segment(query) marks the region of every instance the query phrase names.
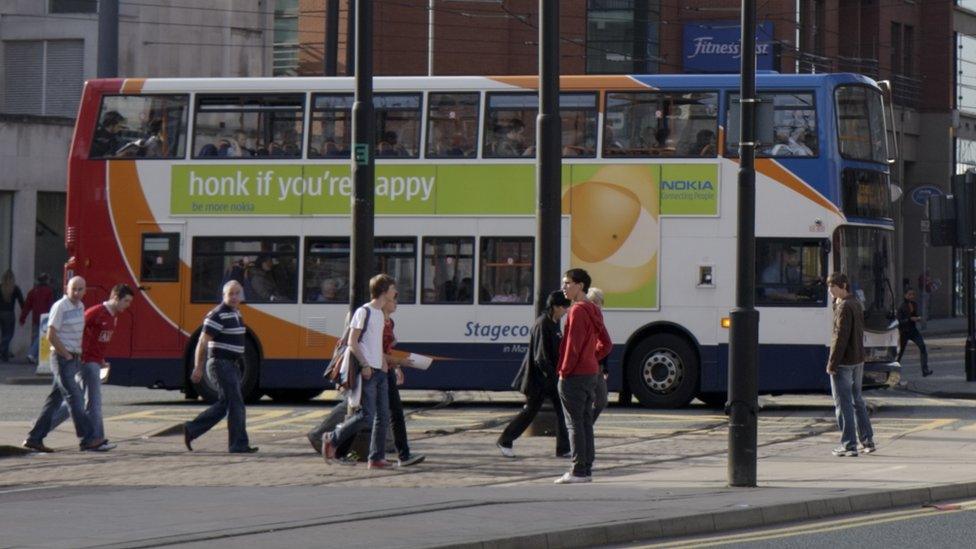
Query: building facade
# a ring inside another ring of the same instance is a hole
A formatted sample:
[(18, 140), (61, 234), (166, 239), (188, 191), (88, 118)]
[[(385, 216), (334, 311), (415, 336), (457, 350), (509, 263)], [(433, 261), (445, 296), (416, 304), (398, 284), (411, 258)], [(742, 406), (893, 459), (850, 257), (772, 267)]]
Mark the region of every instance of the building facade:
[[(67, 157), (79, 99), (85, 80), (96, 77), (98, 43), (97, 0), (0, 0), (0, 167), (0, 274), (10, 268), (25, 294), (41, 271), (51, 274), (56, 288), (63, 284), (65, 196)], [(167, 77), (271, 76), (274, 0), (216, 0), (195, 7), (184, 1), (160, 0), (121, 1), (119, 13), (119, 76)], [(26, 330), (19, 330), (12, 345), (15, 353), (22, 356), (27, 343)]]
[[(904, 283), (916, 287), (927, 270), (933, 291), (927, 304), (930, 317), (962, 314), (960, 265), (950, 248), (931, 248), (923, 231), (925, 193), (915, 189), (948, 193), (951, 175), (976, 166), (976, 38), (976, 0), (771, 0), (757, 3), (757, 68), (782, 72), (855, 72), (892, 83), (895, 117), (888, 136), (898, 145), (899, 159), (892, 169), (892, 182), (902, 192), (896, 208), (900, 252), (897, 267), (902, 284), (894, 284), (897, 294)], [(738, 41), (740, 0), (568, 0), (560, 2), (561, 72), (567, 74), (738, 72), (739, 59), (733, 52)], [(535, 74), (537, 69), (538, 2), (527, 0), (402, 0), (375, 3), (375, 73), (381, 75)], [(298, 0), (298, 75), (323, 75), (327, 0)], [(347, 74), (349, 1), (338, 1), (338, 74)]]

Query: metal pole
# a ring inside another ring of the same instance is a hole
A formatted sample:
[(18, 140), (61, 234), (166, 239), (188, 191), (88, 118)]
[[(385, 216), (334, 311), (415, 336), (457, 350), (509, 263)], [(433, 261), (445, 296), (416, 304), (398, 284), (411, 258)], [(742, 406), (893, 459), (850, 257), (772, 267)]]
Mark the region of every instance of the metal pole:
[(337, 70), (338, 54), (339, 4), (339, 0), (326, 0), (326, 12), (324, 46), (324, 74), (327, 76), (337, 76)]
[(373, 109), (372, 14), (372, 0), (356, 0), (355, 79), (356, 83), (355, 98), (352, 110), (353, 116), (352, 138), (354, 145), (352, 168), (354, 187), (352, 209), (352, 239), (350, 269), (350, 311), (369, 300), (368, 280), (373, 273), (374, 265), (373, 253), (374, 221), (374, 166), (375, 134)]
[(356, 7), (358, 0), (348, 0), (347, 21), (346, 54), (346, 76), (353, 76), (355, 73), (355, 61), (356, 27)]
[(974, 291), (976, 284), (974, 280), (974, 251), (972, 247), (966, 247), (964, 253), (966, 284), (966, 304), (967, 326), (967, 336), (965, 348), (965, 372), (967, 382), (976, 381), (976, 303)]
[(434, 22), (434, 0), (428, 0), (428, 47), (427, 70), (427, 76), (433, 76), (434, 72)]
[(729, 485), (735, 487), (755, 487), (757, 480), (757, 424), (758, 402), (757, 379), (759, 313), (754, 308), (755, 298), (755, 108), (757, 100), (755, 86), (755, 0), (742, 0), (741, 41), (740, 168), (738, 176), (738, 221), (736, 291), (736, 307), (731, 313), (727, 412), (729, 416), (728, 454), (728, 473)]
[(118, 68), (119, 18), (119, 0), (99, 0), (98, 7), (98, 41), (97, 64), (97, 78), (112, 78), (118, 76)]
[(539, 0), (540, 21), (539, 32), (539, 107), (536, 132), (537, 150), (537, 226), (535, 256), (536, 269), (535, 282), (537, 295), (536, 306), (537, 315), (543, 314), (547, 294), (557, 288), (560, 275), (561, 203), (561, 136), (559, 110), (559, 0)]

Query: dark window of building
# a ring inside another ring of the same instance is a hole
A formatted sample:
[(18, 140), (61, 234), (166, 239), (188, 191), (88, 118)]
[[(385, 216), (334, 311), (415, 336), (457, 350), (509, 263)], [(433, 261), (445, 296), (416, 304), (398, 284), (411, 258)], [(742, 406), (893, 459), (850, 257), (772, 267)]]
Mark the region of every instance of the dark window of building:
[(842, 205), (844, 213), (848, 216), (874, 218), (892, 218), (890, 192), (887, 176), (881, 172), (861, 169), (845, 169), (842, 174)]
[(904, 54), (902, 44), (902, 25), (897, 22), (892, 22), (890, 30), (890, 70), (892, 75), (896, 75), (903, 74), (902, 69), (902, 59)]
[[(46, 272), (50, 278), (50, 285), (54, 288), (64, 288), (62, 278), (67, 255), (65, 244), (65, 228), (66, 192), (37, 192), (34, 256), (34, 269), (35, 277)], [(0, 198), (0, 219), (12, 219), (12, 214), (4, 215), (2, 208), (2, 198)]]
[(308, 157), (313, 158), (350, 158), (352, 127), (352, 121), (351, 110), (353, 102), (353, 94), (329, 94), (327, 95), (314, 95), (312, 101), (313, 107), (309, 140), (309, 149)]
[(108, 96), (103, 99), (97, 125), (92, 140), (92, 145), (89, 158), (184, 158), (185, 152), (188, 96), (177, 96), (132, 95), (128, 96)]
[(60, 13), (89, 13), (93, 14), (97, 13), (98, 4), (98, 0), (49, 0), (49, 13), (55, 14)]
[(479, 93), (430, 93), (428, 100), (428, 123), (426, 156), (430, 158), (470, 158), (475, 156), (478, 136)]
[(475, 239), (471, 237), (424, 237), (423, 242), (423, 281), (421, 302), (425, 304), (472, 304), (474, 300), (474, 255)]
[[(757, 134), (759, 138), (759, 145), (756, 150), (756, 155), (766, 157), (816, 157), (819, 153), (819, 143), (815, 102), (813, 93), (794, 92), (796, 93), (760, 93), (761, 105), (767, 106), (772, 103), (772, 119), (760, 115), (757, 120)], [(739, 117), (740, 113), (739, 94), (729, 94), (727, 121), (727, 151), (730, 156), (738, 156), (738, 140), (740, 136), (740, 128)]]
[(902, 63), (902, 74), (906, 76), (912, 76), (914, 73), (914, 26), (904, 25), (903, 46), (904, 53)]
[(586, 72), (591, 74), (658, 73), (660, 0), (587, 0), (586, 56)]
[(147, 233), (142, 235), (141, 281), (167, 282), (178, 281), (180, 258), (179, 253), (180, 233)]
[(0, 273), (10, 269), (12, 264), (12, 247), (14, 192), (4, 191), (0, 191)]
[(687, 157), (714, 157), (717, 153), (716, 143), (717, 129), (717, 92), (614, 92), (605, 94), (607, 98), (603, 145), (603, 156), (647, 157), (652, 156)]
[(299, 0), (277, 0), (274, 4), (273, 61), (273, 76), (296, 76), (298, 71), (300, 46), (298, 37), (299, 17)]
[(191, 301), (206, 303), (221, 301), (223, 285), (232, 279), (243, 285), (245, 301), (253, 303), (295, 303), (297, 295), (298, 237), (196, 237), (193, 241), (191, 276)]
[(206, 95), (198, 97), (194, 131), (195, 158), (256, 158), (260, 157), (295, 158), (301, 157), (303, 125), (304, 96), (296, 94), (281, 95)]
[(530, 237), (482, 237), (480, 241), (480, 249), (479, 302), (483, 304), (528, 304), (533, 302), (534, 273), (533, 269), (534, 255), (534, 239)]
[(374, 113), (376, 124), (376, 147), (375, 156), (380, 157), (394, 157), (415, 158), (419, 157), (421, 121), (422, 117), (421, 108), (421, 94), (376, 94), (374, 98)]
[(756, 284), (756, 304), (763, 306), (783, 305), (788, 306), (822, 306), (826, 304), (827, 292), (826, 284), (827, 252), (826, 240), (809, 240), (774, 238), (756, 238), (756, 271), (758, 278)]

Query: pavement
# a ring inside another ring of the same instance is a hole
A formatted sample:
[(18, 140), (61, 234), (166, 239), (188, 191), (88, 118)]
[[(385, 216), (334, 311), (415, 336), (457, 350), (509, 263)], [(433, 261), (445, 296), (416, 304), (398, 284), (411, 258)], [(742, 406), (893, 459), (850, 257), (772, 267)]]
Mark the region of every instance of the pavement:
[[(961, 338), (928, 335), (934, 376), (922, 379), (913, 346), (905, 355), (904, 388), (868, 394), (879, 452), (854, 458), (833, 458), (829, 451), (838, 443), (832, 408), (826, 395), (763, 397), (759, 423), (758, 488), (727, 487), (727, 420), (721, 413), (699, 407), (675, 411), (611, 408), (597, 422), (597, 460), (591, 484), (558, 486), (551, 483), (568, 465), (552, 455), (552, 438), (524, 437), (516, 443), (516, 460), (499, 457), (494, 442), (513, 407), (460, 404), (450, 408), (412, 403), (408, 423), (413, 449), (429, 456), (422, 465), (387, 471), (325, 464), (309, 450), (303, 432), (326, 412), (322, 402), (299, 408), (260, 406), (249, 408), (249, 433), (262, 452), (251, 456), (227, 455), (224, 425), (195, 442), (196, 451), (189, 454), (167, 428), (200, 412), (201, 406), (183, 403), (108, 417), (106, 429), (120, 447), (111, 453), (79, 453), (72, 432), (63, 427), (46, 440), (58, 453), (13, 455), (0, 461), (0, 547), (156, 547), (169, 546), (246, 547), (371, 546), (404, 547), (587, 547), (716, 532), (976, 497), (976, 400), (935, 396), (969, 391), (962, 375)], [(30, 422), (0, 420), (0, 443), (20, 441)]]

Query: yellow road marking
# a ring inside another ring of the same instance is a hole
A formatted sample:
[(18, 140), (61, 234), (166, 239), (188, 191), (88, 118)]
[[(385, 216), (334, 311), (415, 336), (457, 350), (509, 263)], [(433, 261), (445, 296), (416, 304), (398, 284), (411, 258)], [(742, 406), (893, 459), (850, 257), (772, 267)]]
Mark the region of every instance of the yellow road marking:
[(753, 542), (809, 534), (831, 532), (863, 526), (882, 524), (916, 518), (926, 514), (937, 513), (952, 513), (976, 509), (976, 500), (960, 503), (959, 510), (941, 511), (931, 508), (920, 508), (901, 511), (897, 511), (845, 519), (823, 521), (815, 523), (774, 529), (758, 532), (710, 537), (697, 540), (688, 540), (677, 542), (668, 542), (641, 546), (642, 549), (659, 548), (691, 548), (708, 547), (733, 543)]

